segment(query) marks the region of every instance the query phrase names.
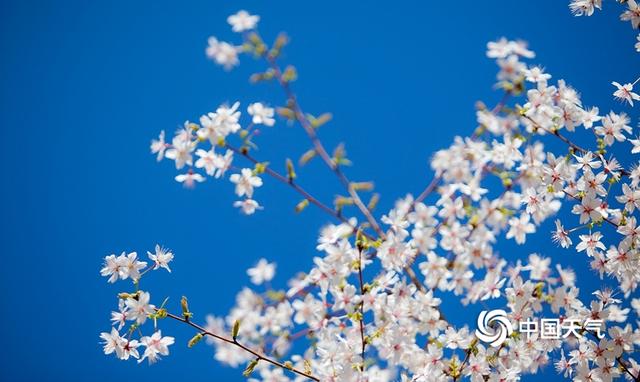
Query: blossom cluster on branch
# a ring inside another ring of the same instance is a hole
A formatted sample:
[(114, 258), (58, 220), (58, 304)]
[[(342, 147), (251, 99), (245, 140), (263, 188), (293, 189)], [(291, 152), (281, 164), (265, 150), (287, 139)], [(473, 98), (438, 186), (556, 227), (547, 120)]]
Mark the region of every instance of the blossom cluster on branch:
[[(640, 245), (640, 166), (632, 155), (640, 152), (640, 139), (634, 139), (630, 116), (620, 111), (603, 112), (597, 107), (584, 105), (577, 90), (530, 62), (536, 57), (524, 42), (502, 39), (488, 44), (487, 56), (498, 63), (497, 84), (504, 97), (492, 108), (478, 103), (476, 128), (466, 137), (456, 137), (448, 148), (435, 152), (430, 163), (435, 177), (418, 196), (406, 195), (384, 214), (375, 213), (376, 193), (364, 200), (374, 189), (373, 182), (351, 181), (344, 169), (350, 163), (342, 144), (329, 151), (317, 134), (332, 115), (305, 113), (291, 86), (298, 76), (294, 66), (281, 67), (281, 52), (289, 41), (283, 33), (269, 47), (256, 30), (259, 17), (242, 10), (227, 20), (243, 40), (239, 46), (211, 37), (205, 55), (228, 71), (238, 64), (241, 54), (252, 55), (267, 68), (251, 76), (252, 82), (275, 82), (283, 91), (286, 100), (277, 108), (258, 101), (247, 105), (247, 121), (243, 122), (241, 104), (223, 105), (199, 118), (199, 123), (188, 122), (167, 142), (163, 131), (150, 147), (159, 160), (170, 159), (181, 172), (175, 179), (190, 187), (209, 178), (230, 180), (239, 199), (234, 205), (248, 216), (263, 208), (253, 197), (264, 181), (278, 181), (301, 197), (295, 211), (314, 205), (335, 221), (322, 227), (311, 269), (292, 278), (285, 289), (271, 288), (277, 267), (264, 258), (246, 272), (256, 289), (245, 288), (237, 295), (236, 304), (226, 317), (208, 316), (204, 323), (196, 323), (185, 296), (177, 313), (172, 312), (166, 299), (161, 305), (152, 305), (149, 292), (140, 289), (140, 281), (150, 270), (168, 269), (174, 254), (160, 247), (148, 254), (151, 264), (139, 260), (136, 253), (107, 256), (101, 273), (111, 281), (132, 280), (133, 287), (118, 294), (118, 310), (112, 313), (113, 329), (102, 334), (105, 353), (152, 362), (167, 354), (175, 338), (161, 335), (160, 322), (171, 320), (191, 326), (196, 332), (187, 345), (192, 348), (204, 338), (214, 347), (216, 360), (235, 367), (246, 364), (244, 374), (251, 379), (271, 381), (456, 381), (466, 377), (472, 381), (513, 381), (553, 363), (560, 374), (581, 381), (640, 380), (640, 366), (633, 354), (640, 344), (640, 330), (630, 317), (639, 317)], [(286, 161), (281, 172), (266, 159), (253, 156), (260, 126), (274, 127), (276, 114), (283, 120), (299, 125), (309, 137), (310, 149), (300, 155), (300, 166), (313, 159), (324, 162), (344, 194), (327, 204), (308, 191), (291, 160)], [(561, 249), (589, 263), (595, 274), (611, 286), (579, 296), (578, 277), (573, 270), (541, 254), (528, 252), (513, 259), (505, 259), (496, 248), (500, 240), (522, 245), (548, 220), (556, 218), (551, 236)], [(471, 325), (454, 326), (440, 308), (444, 298), (454, 297), (464, 305), (490, 302), (503, 305), (509, 330), (500, 344), (484, 342)], [(563, 322), (580, 323), (569, 337), (554, 338), (523, 331), (523, 323), (543, 318), (552, 313)], [(601, 1), (575, 0), (570, 5), (575, 14), (591, 14)], [(614, 96), (632, 103), (638, 99), (631, 83), (617, 86)], [(638, 5), (628, 0), (629, 11), (622, 15), (638, 28)], [(556, 219), (561, 210), (571, 211), (572, 219)], [(601, 322), (597, 332), (587, 322)], [(152, 325), (146, 336), (142, 330)]]

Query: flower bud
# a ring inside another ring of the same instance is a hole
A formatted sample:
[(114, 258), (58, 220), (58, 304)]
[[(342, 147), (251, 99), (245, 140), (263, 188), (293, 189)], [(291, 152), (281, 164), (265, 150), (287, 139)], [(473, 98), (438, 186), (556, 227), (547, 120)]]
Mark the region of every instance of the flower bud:
[(285, 82), (292, 82), (296, 80), (297, 78), (297, 72), (294, 66), (290, 65), (285, 68), (285, 69), (282, 75), (282, 80)]
[(380, 195), (377, 193), (375, 193), (371, 198), (368, 204), (367, 203), (367, 208), (370, 210), (374, 210), (376, 207), (380, 199)]
[(309, 201), (306, 199), (304, 199), (297, 204), (295, 208), (295, 212), (298, 213), (302, 212), (309, 204)]
[(254, 359), (249, 363), (243, 372), (243, 376), (248, 377), (249, 377), (254, 370), (257, 365), (259, 361), (259, 359)]
[(268, 162), (262, 162), (260, 163), (256, 163), (255, 166), (254, 172), (256, 175), (263, 174), (265, 171), (268, 165)]
[(284, 33), (280, 33), (277, 37), (274, 43), (272, 48), (269, 53), (270, 58), (277, 58), (280, 54), (282, 49), (288, 42), (288, 36)]
[[(363, 235), (362, 228), (358, 228), (357, 232), (356, 233), (356, 246), (360, 252), (361, 251), (368, 247), (367, 238)], [(361, 265), (359, 260), (357, 263), (359, 269)]]
[(288, 45), (289, 39), (285, 32), (284, 34), (282, 31), (277, 37), (273, 45), (273, 48), (279, 50), (283, 48), (287, 43)]
[(291, 182), (292, 180), (296, 178), (296, 175), (293, 163), (291, 160), (292, 159), (287, 158), (286, 161), (287, 176), (289, 181)]
[(268, 69), (267, 71), (260, 73), (255, 73), (250, 76), (250, 81), (251, 83), (255, 83), (263, 81), (268, 81), (273, 79), (274, 77), (274, 73), (272, 69)]
[(201, 333), (197, 333), (195, 336), (190, 339), (188, 343), (188, 347), (191, 348), (194, 346), (203, 339), (203, 334)]
[(276, 113), (283, 118), (291, 120), (295, 119), (295, 114), (293, 110), (287, 107), (279, 107), (276, 109)]
[(315, 130), (328, 122), (332, 119), (332, 114), (330, 113), (324, 113), (318, 117), (317, 118), (311, 115), (307, 115), (307, 117), (311, 125)]
[(374, 182), (351, 182), (350, 185), (351, 189), (355, 191), (369, 191), (373, 190), (374, 186)]
[(310, 149), (312, 150), (309, 150), (302, 155), (299, 161), (300, 165), (304, 165), (307, 163), (316, 156), (317, 152), (316, 153), (315, 149)]
[(337, 195), (334, 200), (334, 205), (335, 205), (337, 209), (341, 209), (344, 206), (349, 205), (353, 205), (354, 203), (353, 199), (349, 197), (345, 197), (343, 196)]
[(167, 310), (164, 308), (159, 308), (156, 313), (156, 317), (162, 319), (166, 318), (168, 314)]
[(347, 159), (346, 155), (346, 151), (343, 143), (341, 143), (334, 149), (333, 156), (333, 160), (336, 164), (337, 165), (351, 165), (351, 161)]
[(182, 296), (181, 300), (181, 304), (182, 312), (184, 319), (188, 321), (193, 315), (189, 310), (188, 301), (189, 300), (185, 297), (187, 296)]
[(258, 45), (263, 43), (261, 37), (255, 32), (251, 32), (248, 36), (248, 40), (254, 45)]
[(232, 337), (234, 340), (235, 341), (238, 335), (240, 326), (240, 322), (239, 320), (235, 320), (232, 329)]
[(304, 372), (309, 375), (312, 374), (312, 370), (310, 361), (306, 359), (305, 358), (303, 364), (304, 370)]

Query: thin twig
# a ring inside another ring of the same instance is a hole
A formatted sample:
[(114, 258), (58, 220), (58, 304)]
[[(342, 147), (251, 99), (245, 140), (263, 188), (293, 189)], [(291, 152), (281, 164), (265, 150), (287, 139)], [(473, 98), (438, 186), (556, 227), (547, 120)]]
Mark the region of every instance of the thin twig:
[(465, 352), (466, 354), (464, 359), (460, 366), (458, 371), (458, 375), (453, 378), (453, 381), (456, 382), (461, 375), (464, 368), (469, 361), (471, 353), (471, 348), (467, 348)]
[(288, 367), (284, 364), (270, 358), (240, 343), (234, 338), (227, 338), (206, 330), (205, 328), (181, 317), (167, 312), (167, 317), (186, 324), (196, 329), (204, 336), (209, 336), (219, 340), (236, 346), (255, 356), (258, 361), (262, 360), (280, 368), (291, 371), (299, 375), (315, 381), (320, 381), (320, 379), (310, 374), (292, 367)]
[[(409, 210), (410, 212), (414, 209), (416, 204), (420, 203), (433, 192), (439, 183), (442, 179), (442, 174), (441, 174), (434, 177), (431, 181), (413, 202)], [(507, 91), (503, 95), (500, 101), (495, 105), (491, 111), (491, 114), (496, 114), (502, 110), (507, 102), (511, 95), (511, 92)], [(471, 136), (471, 140), (478, 138), (481, 134), (480, 130), (476, 130)]]
[(349, 179), (342, 171), (338, 164), (331, 157), (318, 137), (314, 128), (306, 116), (298, 102), (295, 94), (291, 89), (288, 82), (283, 77), (282, 72), (274, 57), (267, 54), (264, 57), (271, 67), (279, 83), (283, 89), (293, 111), (296, 119), (304, 129), (311, 141), (315, 150), (326, 164), (334, 173), (340, 182), (345, 188), (358, 208), (365, 217), (378, 236), (384, 239), (385, 235), (383, 231), (369, 209), (365, 206), (355, 189), (353, 188)]
[[(571, 148), (576, 151), (582, 153), (580, 154), (585, 154), (589, 152), (589, 151), (576, 144), (569, 139), (563, 135), (557, 130), (550, 130), (544, 127), (528, 116), (524, 115), (523, 117), (529, 121), (533, 124), (535, 128), (542, 130), (551, 135), (556, 137), (565, 143)], [(623, 168), (619, 170), (621, 175), (626, 177), (631, 174)], [(604, 161), (603, 155), (599, 155), (602, 160)]]
[[(268, 175), (282, 183), (287, 185), (296, 191), (311, 203), (315, 205), (328, 214), (341, 222), (350, 226), (355, 233), (356, 227), (352, 226), (348, 219), (336, 211), (320, 201), (296, 183), (274, 170), (267, 166), (266, 166), (264, 170)], [(237, 154), (242, 156), (254, 164), (262, 163), (245, 151), (228, 144), (225, 144), (225, 148), (230, 150)], [(363, 232), (363, 235), (372, 240), (374, 240), (372, 236)]]

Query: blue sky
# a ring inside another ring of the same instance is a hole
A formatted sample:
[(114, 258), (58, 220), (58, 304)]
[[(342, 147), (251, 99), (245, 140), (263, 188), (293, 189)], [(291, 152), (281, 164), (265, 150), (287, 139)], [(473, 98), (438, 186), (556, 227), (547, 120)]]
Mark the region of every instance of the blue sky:
[[(173, 180), (174, 170), (169, 163), (157, 164), (148, 152), (149, 140), (163, 129), (171, 132), (186, 119), (193, 119), (226, 101), (282, 103), (282, 95), (276, 86), (248, 84), (247, 76), (263, 67), (247, 58), (234, 71), (226, 73), (203, 57), (207, 36), (234, 39), (225, 18), (242, 7), (261, 16), (260, 33), (271, 38), (284, 29), (293, 39), (284, 59), (298, 67), (300, 79), (294, 86), (304, 107), (311, 113), (333, 112), (335, 118), (320, 134), (330, 148), (343, 141), (355, 166), (347, 171), (354, 180), (373, 180), (383, 197), (379, 211), (384, 211), (407, 192), (418, 193), (429, 180), (428, 159), (432, 152), (449, 144), (455, 135), (469, 134), (476, 125), (474, 104), (478, 99), (494, 105), (500, 94), (491, 90), (495, 79), (496, 65), (484, 57), (486, 42), (503, 36), (526, 39), (548, 71), (579, 89), (586, 104), (620, 111), (629, 109), (613, 101), (611, 81), (632, 82), (640, 73), (640, 57), (633, 49), (635, 35), (628, 24), (617, 21), (620, 8), (610, 0), (605, 10), (591, 18), (572, 18), (565, 1), (395, 2), (393, 8), (381, 2), (197, 1), (179, 4), (169, 1), (0, 1), (0, 164), (3, 173), (1, 236), (3, 263), (0, 272), (2, 296), (0, 326), (6, 351), (0, 362), (0, 379), (15, 381), (57, 380), (76, 381), (151, 380), (182, 377), (191, 381), (244, 380), (239, 371), (217, 365), (208, 346), (185, 349), (191, 332), (167, 321), (164, 331), (178, 338), (170, 357), (151, 367), (104, 357), (97, 334), (107, 329), (117, 290), (97, 274), (104, 256), (113, 252), (151, 249), (158, 241), (176, 252), (172, 275), (158, 273), (147, 285), (155, 296), (170, 295), (175, 304), (182, 294), (189, 296), (198, 320), (208, 313), (223, 314), (232, 306), (235, 293), (249, 281), (244, 270), (263, 256), (276, 261), (281, 284), (297, 271), (310, 268), (318, 230), (329, 219), (313, 208), (298, 216), (291, 211), (299, 199), (291, 191), (269, 180), (256, 194), (267, 209), (247, 219), (230, 206), (234, 199), (230, 183), (209, 181), (192, 191), (185, 190)], [(309, 147), (301, 130), (280, 123), (261, 137), (259, 156), (281, 164), (286, 156), (296, 157)], [(601, 285), (584, 270), (584, 256), (563, 252), (550, 245), (546, 231), (535, 236), (535, 250), (577, 269), (591, 290)], [(330, 173), (315, 163), (300, 172), (300, 181), (326, 201), (340, 190)], [(463, 316), (461, 306), (451, 303), (447, 317)]]

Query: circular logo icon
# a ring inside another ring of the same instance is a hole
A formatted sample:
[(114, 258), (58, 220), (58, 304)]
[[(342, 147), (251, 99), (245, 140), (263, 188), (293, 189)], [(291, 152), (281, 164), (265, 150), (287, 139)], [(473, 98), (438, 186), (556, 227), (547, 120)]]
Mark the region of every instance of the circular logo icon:
[(507, 337), (513, 333), (513, 328), (505, 310), (497, 309), (499, 310), (483, 311), (479, 315), (477, 321), (477, 328), (475, 332), (476, 337), (480, 340), (491, 345), (493, 347), (498, 347), (505, 341)]

